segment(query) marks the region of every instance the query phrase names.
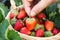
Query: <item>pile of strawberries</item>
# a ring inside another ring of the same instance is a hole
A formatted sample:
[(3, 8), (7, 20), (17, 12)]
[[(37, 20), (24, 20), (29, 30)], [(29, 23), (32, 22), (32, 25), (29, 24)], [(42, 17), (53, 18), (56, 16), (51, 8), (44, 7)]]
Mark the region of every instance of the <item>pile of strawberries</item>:
[(37, 15), (34, 17), (29, 17), (26, 13), (24, 9), (25, 8), (21, 8), (18, 10), (19, 9), (12, 10), (12, 12), (10, 14), (10, 22), (13, 27), (16, 31), (20, 31), (19, 32), (30, 36), (43, 37), (48, 37), (58, 34), (60, 31), (60, 30), (59, 30), (54, 27), (54, 23), (51, 21), (47, 19), (46, 20), (46, 15), (43, 13), (41, 13)]

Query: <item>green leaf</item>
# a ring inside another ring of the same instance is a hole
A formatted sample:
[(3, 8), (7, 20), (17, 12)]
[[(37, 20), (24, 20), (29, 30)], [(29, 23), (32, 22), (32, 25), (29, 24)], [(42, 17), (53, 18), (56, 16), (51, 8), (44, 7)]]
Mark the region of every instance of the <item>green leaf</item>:
[(47, 17), (47, 19), (52, 20), (57, 13), (58, 12), (57, 3), (55, 3), (51, 5), (44, 10), (45, 13)]
[(16, 6), (20, 6), (22, 4), (22, 0), (14, 0), (16, 5)]
[(0, 24), (2, 22), (4, 18), (0, 9)]
[(8, 30), (7, 36), (9, 40), (22, 40), (19, 35), (18, 32), (13, 31), (15, 30)]
[(58, 3), (55, 3), (51, 5), (44, 10), (46, 11), (44, 11), (47, 17), (47, 19), (53, 21), (56, 28), (60, 29), (60, 17), (59, 10), (57, 4)]
[(2, 3), (0, 1), (0, 9), (1, 7), (4, 13), (2, 14), (6, 17), (8, 13), (9, 10), (7, 6), (6, 6)]
[(55, 16), (54, 23), (56, 28), (60, 29), (60, 14), (58, 14)]
[(7, 29), (9, 25), (9, 24), (8, 20), (4, 20), (4, 22), (3, 20), (1, 24), (0, 22), (0, 39), (2, 40), (6, 40), (6, 35), (5, 37)]
[(56, 12), (57, 7), (57, 3), (55, 3), (53, 4), (48, 7), (47, 7), (46, 11), (49, 13), (54, 12)]
[(0, 40), (4, 40), (1, 38), (0, 36)]

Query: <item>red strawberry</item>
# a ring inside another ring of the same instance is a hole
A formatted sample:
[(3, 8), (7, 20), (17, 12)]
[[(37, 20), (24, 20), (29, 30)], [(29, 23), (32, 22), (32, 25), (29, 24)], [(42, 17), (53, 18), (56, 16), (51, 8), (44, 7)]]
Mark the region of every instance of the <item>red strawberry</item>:
[(54, 35), (55, 35), (59, 33), (58, 29), (54, 28), (53, 31), (52, 31)]
[(60, 33), (60, 30), (59, 31)]
[(42, 29), (38, 29), (36, 32), (36, 37), (43, 37), (44, 35), (44, 31)]
[(20, 11), (17, 16), (17, 19), (22, 19), (26, 16), (26, 12), (24, 10), (20, 10)]
[(41, 25), (42, 24), (44, 24), (44, 21), (42, 20), (37, 20), (37, 23)]
[(45, 23), (45, 26), (46, 30), (50, 31), (53, 30), (54, 26), (54, 23), (51, 21), (47, 20)]
[(19, 31), (24, 34), (30, 35), (32, 33), (25, 27), (24, 27)]
[(12, 13), (10, 13), (10, 18), (11, 20), (14, 16), (14, 14)]
[(26, 26), (28, 29), (29, 30), (33, 30), (35, 27), (37, 22), (35, 18), (27, 18), (26, 21)]
[(39, 19), (47, 18), (46, 17), (44, 13), (40, 13), (38, 16)]
[(23, 25), (18, 19), (14, 26), (15, 31), (16, 30), (20, 30), (23, 26)]

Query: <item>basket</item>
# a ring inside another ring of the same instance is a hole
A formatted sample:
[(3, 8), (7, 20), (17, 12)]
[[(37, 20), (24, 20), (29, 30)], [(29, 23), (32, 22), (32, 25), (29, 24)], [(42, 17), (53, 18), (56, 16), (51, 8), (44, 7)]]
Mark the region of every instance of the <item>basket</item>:
[[(60, 40), (60, 33), (57, 34), (57, 35), (49, 37), (35, 37), (26, 35), (19, 32), (17, 33), (19, 34), (21, 38), (23, 38), (27, 40)], [(8, 14), (6, 18), (9, 22), (9, 16), (11, 11), (16, 8), (15, 4), (13, 0), (10, 1), (12, 5), (12, 1), (14, 5), (11, 7), (11, 9)], [(10, 24), (8, 29), (13, 30), (14, 30), (12, 26)], [(22, 6), (21, 4), (20, 8)], [(15, 8), (14, 9), (14, 7), (15, 7)]]

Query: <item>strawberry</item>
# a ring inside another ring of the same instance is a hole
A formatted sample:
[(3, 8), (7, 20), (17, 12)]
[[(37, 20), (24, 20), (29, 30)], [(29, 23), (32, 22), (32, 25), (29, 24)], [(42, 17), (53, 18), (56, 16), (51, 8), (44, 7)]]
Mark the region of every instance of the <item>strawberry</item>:
[(12, 13), (10, 13), (10, 19), (14, 18), (14, 14)]
[(43, 37), (44, 35), (44, 31), (42, 29), (38, 29), (36, 32), (36, 37)]
[(50, 31), (45, 31), (44, 36), (47, 37), (53, 36), (53, 33)]
[(14, 26), (15, 31), (16, 30), (20, 30), (23, 26), (23, 25), (18, 19)]
[(26, 21), (26, 26), (28, 29), (29, 30), (33, 30), (35, 27), (37, 22), (35, 18), (27, 18)]
[(21, 33), (29, 35), (32, 33), (25, 27), (24, 27), (20, 30), (20, 34)]
[(54, 28), (52, 32), (54, 35), (58, 34), (59, 32), (59, 30), (55, 28)]
[(58, 30), (59, 31), (60, 33), (60, 30)]
[(37, 20), (37, 23), (41, 25), (42, 24), (44, 24), (44, 20)]
[(46, 18), (46, 15), (44, 13), (40, 13), (38, 16), (39, 20), (40, 19)]
[(50, 31), (53, 30), (54, 26), (54, 23), (51, 21), (47, 20), (45, 23), (45, 26), (46, 30)]
[(22, 19), (26, 16), (26, 12), (24, 10), (20, 10), (20, 11), (17, 16), (17, 19)]

